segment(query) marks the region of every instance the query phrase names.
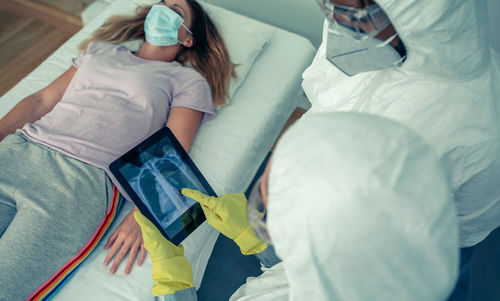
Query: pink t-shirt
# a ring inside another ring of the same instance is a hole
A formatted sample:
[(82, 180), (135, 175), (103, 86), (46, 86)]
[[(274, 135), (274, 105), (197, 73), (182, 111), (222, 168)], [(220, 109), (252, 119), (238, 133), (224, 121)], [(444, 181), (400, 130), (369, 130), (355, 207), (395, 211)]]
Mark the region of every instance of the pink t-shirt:
[(59, 103), (47, 114), (38, 121), (26, 125), (19, 131), (30, 139), (97, 167), (106, 169), (110, 163), (165, 125), (171, 107), (187, 107), (204, 113), (203, 121), (214, 117), (215, 113), (212, 101), (210, 88), (207, 82), (198, 72), (175, 61), (170, 63), (143, 59), (136, 56), (125, 47), (103, 42), (94, 42), (77, 58), (73, 60), (73, 65), (78, 69)]

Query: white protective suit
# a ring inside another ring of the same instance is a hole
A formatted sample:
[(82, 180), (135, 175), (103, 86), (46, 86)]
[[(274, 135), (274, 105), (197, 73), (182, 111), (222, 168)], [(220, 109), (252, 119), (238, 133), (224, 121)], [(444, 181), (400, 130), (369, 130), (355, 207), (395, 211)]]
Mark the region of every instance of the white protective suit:
[(361, 73), (349, 78), (325, 59), (328, 22), (325, 22), (322, 44), (312, 64), (303, 74), (303, 87), (313, 107), (306, 114), (329, 111), (361, 111), (384, 116), (407, 125), (421, 135), (434, 147), (446, 169), (453, 192), (459, 218), (461, 247), (472, 246), (484, 239), (491, 231), (500, 225), (500, 184), (498, 146), (499, 132), (497, 120), (500, 97), (500, 58), (489, 45), (486, 1), (464, 0), (374, 0), (387, 14), (407, 50), (407, 58), (402, 66), (371, 72)]
[[(258, 277), (251, 279), (233, 295), (232, 300), (313, 300), (377, 301), (382, 300), (444, 300), (453, 288), (458, 272), (458, 229), (455, 210), (444, 172), (434, 151), (418, 136), (406, 127), (387, 119), (371, 115), (354, 113), (322, 113), (303, 118), (288, 130), (280, 140), (272, 157), (268, 187), (268, 230), (277, 253), (283, 261)], [(273, 282), (277, 289), (272, 289)]]

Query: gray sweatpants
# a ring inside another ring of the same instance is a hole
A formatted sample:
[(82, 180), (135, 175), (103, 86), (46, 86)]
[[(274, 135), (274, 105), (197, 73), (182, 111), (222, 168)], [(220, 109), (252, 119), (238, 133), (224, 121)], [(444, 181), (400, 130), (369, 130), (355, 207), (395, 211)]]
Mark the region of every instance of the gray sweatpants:
[(7, 136), (0, 144), (0, 300), (24, 300), (79, 251), (91, 237), (103, 219), (113, 192), (111, 182), (103, 170), (77, 160), (33, 142), (18, 134)]

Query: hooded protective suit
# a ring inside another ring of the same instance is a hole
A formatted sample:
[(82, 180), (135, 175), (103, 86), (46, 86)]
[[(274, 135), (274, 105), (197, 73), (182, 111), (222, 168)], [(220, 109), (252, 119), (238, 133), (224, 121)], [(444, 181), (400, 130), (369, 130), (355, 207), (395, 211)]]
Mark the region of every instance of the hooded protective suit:
[[(354, 113), (322, 113), (303, 118), (286, 132), (279, 142), (272, 158), (268, 187), (268, 230), (277, 253), (283, 261), (257, 278), (251, 279), (233, 295), (232, 300), (281, 300), (288, 299), (286, 283), (288, 279), (290, 300), (444, 300), (454, 286), (458, 269), (458, 233), (455, 209), (443, 170), (434, 151), (418, 136), (404, 126), (380, 117)], [(271, 289), (271, 282), (275, 283), (277, 289)]]
[(500, 225), (500, 168), (498, 160), (499, 131), (497, 122), (500, 97), (500, 57), (489, 47), (486, 2), (470, 0), (374, 0), (387, 14), (407, 50), (407, 58), (403, 65), (378, 71), (361, 73), (349, 78), (325, 59), (328, 25), (325, 21), (323, 42), (312, 64), (303, 74), (303, 87), (313, 107), (306, 114), (329, 111), (360, 111), (381, 115), (408, 125), (427, 140), (435, 149), (445, 167), (453, 191), (459, 219), (461, 247), (472, 246), (482, 240), (494, 229)]

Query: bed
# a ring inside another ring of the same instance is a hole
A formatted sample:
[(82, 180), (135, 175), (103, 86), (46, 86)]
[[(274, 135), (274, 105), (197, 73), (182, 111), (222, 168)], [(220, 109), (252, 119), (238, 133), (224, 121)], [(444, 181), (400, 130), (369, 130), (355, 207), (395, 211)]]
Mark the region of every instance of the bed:
[[(217, 194), (245, 191), (258, 168), (303, 94), (300, 85), (302, 72), (312, 61), (315, 51), (310, 42), (302, 37), (206, 3), (202, 3), (221, 31), (234, 62), (239, 64), (237, 71), (239, 79), (231, 84), (231, 102), (218, 111), (215, 119), (202, 124), (189, 153)], [(103, 248), (108, 238), (132, 207), (131, 202), (117, 200), (114, 207), (110, 207), (100, 235), (95, 237), (94, 245), (69, 269), (58, 279), (49, 279), (45, 291), (40, 292), (32, 299), (77, 300), (143, 300), (152, 298), (151, 263), (148, 258), (142, 266), (135, 265), (130, 275), (125, 275), (123, 262), (115, 275), (111, 275), (108, 268), (102, 265), (107, 252)], [(13, 88), (0, 98), (0, 117), (4, 116), (19, 100), (44, 87), (70, 66), (72, 57), (78, 56), (76, 46), (102, 24), (107, 17), (116, 14), (130, 14), (141, 1), (125, 0), (115, 2), (110, 5)], [(185, 253), (193, 268), (195, 286), (199, 289), (207, 263), (219, 233), (206, 222), (184, 241)]]

